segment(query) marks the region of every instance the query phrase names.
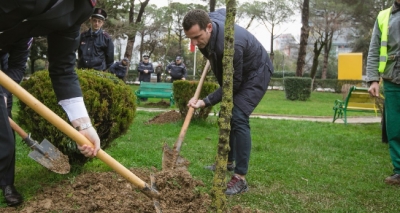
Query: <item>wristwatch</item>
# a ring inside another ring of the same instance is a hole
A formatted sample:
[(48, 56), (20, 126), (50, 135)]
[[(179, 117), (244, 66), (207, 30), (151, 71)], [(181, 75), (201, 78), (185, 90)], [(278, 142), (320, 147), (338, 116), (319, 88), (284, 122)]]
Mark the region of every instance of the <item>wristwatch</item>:
[(78, 125), (80, 126), (74, 127), (77, 131), (81, 131), (89, 128), (93, 126), (92, 125), (91, 123), (81, 123), (83, 124)]

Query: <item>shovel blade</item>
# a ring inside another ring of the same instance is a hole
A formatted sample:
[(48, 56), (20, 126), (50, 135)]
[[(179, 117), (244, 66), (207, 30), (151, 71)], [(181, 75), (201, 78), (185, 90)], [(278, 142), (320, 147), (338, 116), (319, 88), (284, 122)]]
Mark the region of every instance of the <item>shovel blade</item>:
[(65, 155), (60, 152), (55, 146), (45, 139), (38, 145), (33, 147), (33, 151), (30, 152), (28, 156), (40, 164), (52, 171), (61, 174), (65, 174), (69, 173), (70, 169), (70, 165), (69, 163), (68, 156)]
[(179, 155), (179, 152), (175, 150), (170, 148), (167, 144), (164, 144), (163, 148), (162, 163), (162, 170), (166, 170), (180, 168), (187, 168), (188, 164), (189, 166), (189, 161)]

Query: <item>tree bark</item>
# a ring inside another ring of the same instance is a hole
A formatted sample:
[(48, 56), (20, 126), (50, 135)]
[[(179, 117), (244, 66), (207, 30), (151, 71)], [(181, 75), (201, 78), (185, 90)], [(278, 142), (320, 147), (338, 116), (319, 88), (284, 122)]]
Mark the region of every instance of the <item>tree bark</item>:
[(309, 0), (305, 0), (303, 1), (302, 10), (302, 23), (300, 41), (300, 46), (298, 55), (296, 72), (296, 76), (300, 77), (303, 76), (303, 71), (305, 63), (306, 55), (306, 49), (307, 47), (309, 34), (310, 28), (308, 24), (309, 20)]
[(233, 67), (234, 45), (234, 24), (236, 13), (236, 0), (226, 0), (226, 4), (227, 12), (224, 32), (225, 34), (223, 64), (223, 83), (222, 87), (223, 93), (222, 101), (220, 107), (221, 108), (220, 115), (218, 119), (219, 131), (219, 140), (216, 161), (216, 169), (214, 174), (212, 192), (211, 190), (212, 202), (212, 206), (216, 211), (212, 212), (224, 213), (227, 212), (227, 199), (225, 194), (226, 186), (226, 169), (229, 147), (229, 139), (231, 128), (230, 124), (232, 115), (233, 101)]
[(126, 49), (124, 56), (125, 57), (129, 59), (129, 61), (131, 61), (135, 40), (136, 35), (138, 30), (138, 26), (142, 19), (143, 14), (145, 10), (145, 8), (148, 4), (150, 0), (145, 0), (145, 1), (140, 3), (140, 7), (139, 12), (136, 19), (135, 23), (133, 23), (134, 15), (134, 4), (135, 0), (131, 0), (131, 5), (129, 13), (129, 24), (133, 24), (133, 30), (132, 34), (128, 35), (128, 37)]
[(329, 54), (332, 46), (333, 32), (330, 33), (330, 34), (326, 36), (328, 38), (325, 44), (327, 44), (324, 47), (324, 53), (323, 66), (322, 70), (321, 79), (326, 79), (327, 77), (328, 62), (329, 58)]

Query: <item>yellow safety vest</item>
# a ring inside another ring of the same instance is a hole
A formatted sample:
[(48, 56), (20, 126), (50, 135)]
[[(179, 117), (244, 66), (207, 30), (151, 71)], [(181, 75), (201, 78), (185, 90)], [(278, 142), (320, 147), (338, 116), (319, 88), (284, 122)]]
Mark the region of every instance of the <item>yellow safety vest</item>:
[(379, 12), (377, 19), (378, 25), (381, 32), (381, 43), (380, 50), (379, 65), (378, 69), (380, 73), (383, 73), (385, 69), (387, 60), (388, 59), (387, 48), (388, 35), (389, 23), (389, 19), (391, 12), (392, 7), (389, 8)]

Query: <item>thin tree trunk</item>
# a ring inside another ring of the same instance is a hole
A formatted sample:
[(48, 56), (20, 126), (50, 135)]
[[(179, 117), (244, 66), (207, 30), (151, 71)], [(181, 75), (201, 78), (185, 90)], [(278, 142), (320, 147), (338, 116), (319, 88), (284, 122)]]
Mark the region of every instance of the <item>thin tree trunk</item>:
[(300, 77), (303, 75), (303, 71), (305, 63), (306, 55), (306, 49), (308, 42), (308, 40), (310, 28), (308, 24), (309, 20), (309, 0), (305, 0), (303, 1), (302, 10), (302, 23), (300, 41), (300, 46), (298, 55), (296, 72), (296, 76)]
[(270, 57), (271, 62), (273, 65), (274, 58), (273, 45), (274, 37), (273, 39), (274, 35), (274, 26), (272, 23), (271, 32), (271, 42)]
[(216, 1), (217, 0), (211, 0), (209, 1), (210, 5), (210, 9), (209, 7), (210, 11), (210, 12), (214, 12), (215, 11)]
[[(128, 38), (126, 50), (124, 56), (125, 57), (129, 59), (129, 61), (131, 61), (135, 40), (136, 35), (138, 30), (138, 26), (142, 19), (142, 18), (145, 8), (148, 4), (150, 0), (145, 0), (145, 1), (140, 3), (141, 6), (140, 7), (138, 15), (134, 24), (133, 25), (133, 30), (132, 34), (128, 35)], [(135, 0), (131, 0), (131, 5), (129, 13), (129, 24), (131, 24), (133, 23), (134, 15), (134, 4)]]
[(328, 39), (324, 48), (324, 54), (323, 65), (321, 79), (326, 79), (327, 77), (327, 72), (329, 56), (329, 53), (331, 49), (332, 43), (333, 33), (334, 32), (330, 33)]
[(216, 159), (216, 169), (214, 174), (212, 192), (211, 190), (212, 202), (212, 206), (216, 211), (212, 212), (224, 213), (227, 212), (227, 199), (225, 194), (226, 186), (226, 169), (229, 147), (229, 139), (231, 128), (230, 124), (232, 115), (233, 101), (233, 67), (234, 45), (234, 25), (236, 13), (236, 0), (226, 0), (226, 4), (227, 12), (224, 31), (225, 35), (224, 49), (223, 66), (224, 71), (223, 76), (223, 83), (222, 87), (223, 93), (222, 101), (220, 107), (221, 109), (218, 121), (219, 129), (219, 138), (218, 149)]

